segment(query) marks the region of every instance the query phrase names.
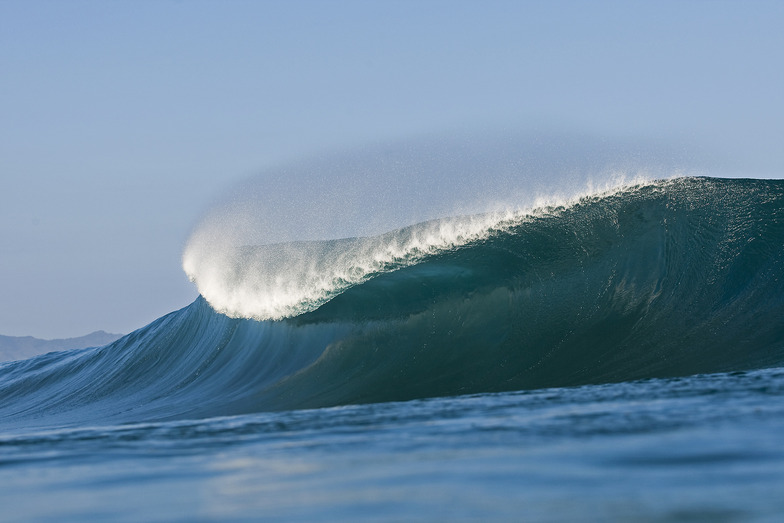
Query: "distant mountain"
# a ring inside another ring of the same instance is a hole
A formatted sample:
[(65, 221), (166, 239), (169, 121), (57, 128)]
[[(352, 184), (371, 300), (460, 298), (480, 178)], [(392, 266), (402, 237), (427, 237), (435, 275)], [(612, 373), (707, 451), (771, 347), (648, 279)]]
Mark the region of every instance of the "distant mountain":
[(123, 335), (109, 333), (102, 331), (97, 331), (84, 336), (75, 338), (46, 340), (35, 338), (31, 336), (17, 337), (0, 335), (0, 362), (26, 359), (43, 353), (81, 348), (103, 346), (118, 339)]

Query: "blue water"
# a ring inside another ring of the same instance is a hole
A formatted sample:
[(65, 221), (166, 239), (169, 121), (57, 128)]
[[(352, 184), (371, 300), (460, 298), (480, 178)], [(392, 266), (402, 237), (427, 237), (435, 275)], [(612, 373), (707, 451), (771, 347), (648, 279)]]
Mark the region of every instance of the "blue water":
[(784, 509), (784, 368), (758, 371), (578, 387), (429, 399), (184, 421), (60, 429), (4, 434), (0, 440), (0, 502), (4, 520), (221, 520), (287, 519), (291, 520), (552, 521), (779, 521)]
[[(422, 224), (376, 237), (281, 246), (244, 246), (214, 264), (197, 262), (192, 277), (206, 296), (107, 346), (55, 353), (0, 366), (0, 520), (211, 520), (636, 521), (781, 521), (784, 505), (784, 182), (688, 178), (643, 184), (518, 216)], [(239, 291), (265, 287), (257, 272), (276, 273), (276, 285), (287, 276), (309, 278), (316, 267), (324, 293), (302, 294), (302, 286), (289, 286), (291, 301), (236, 300)], [(270, 252), (316, 257), (305, 267)], [(414, 245), (383, 259), (379, 245)], [(261, 315), (290, 311), (280, 319)]]

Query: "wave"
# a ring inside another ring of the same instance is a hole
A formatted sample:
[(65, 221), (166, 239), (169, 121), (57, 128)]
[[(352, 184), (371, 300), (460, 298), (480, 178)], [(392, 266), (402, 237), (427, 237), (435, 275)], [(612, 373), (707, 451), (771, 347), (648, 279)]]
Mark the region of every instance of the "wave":
[[(209, 304), (206, 296), (107, 346), (48, 355), (0, 366), (0, 420), (5, 424), (65, 425), (104, 422), (137, 422), (489, 392), (602, 383), (781, 366), (784, 359), (784, 181), (680, 178), (636, 185), (525, 213), (491, 214), (432, 221), (373, 237), (244, 248), (221, 274), (220, 292), (232, 297), (222, 314)], [(291, 301), (265, 296), (262, 284), (227, 293), (225, 281), (249, 282), (259, 268), (276, 266), (309, 277), (255, 281), (280, 283), (280, 296), (304, 291)], [(277, 319), (261, 320), (230, 316), (264, 316)], [(295, 281), (294, 292), (284, 281)]]

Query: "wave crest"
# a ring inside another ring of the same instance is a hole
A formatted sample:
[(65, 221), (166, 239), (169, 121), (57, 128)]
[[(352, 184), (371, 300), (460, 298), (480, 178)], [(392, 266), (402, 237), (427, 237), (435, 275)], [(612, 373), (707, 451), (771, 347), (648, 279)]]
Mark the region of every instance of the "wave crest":
[(646, 181), (640, 177), (629, 183), (622, 177), (616, 177), (611, 183), (599, 189), (590, 188), (584, 193), (567, 198), (554, 196), (546, 198), (538, 197), (531, 208), (511, 207), (479, 214), (431, 220), (379, 235), (316, 241), (299, 241), (261, 245), (242, 245), (238, 239), (246, 237), (236, 227), (249, 227), (251, 221), (234, 216), (230, 219), (207, 220), (191, 235), (183, 254), (183, 268), (189, 279), (197, 285), (199, 292), (215, 310), (230, 317), (260, 320), (277, 320), (296, 316), (315, 310), (350, 287), (360, 284), (378, 275), (418, 263), (427, 257), (483, 239), (498, 231), (506, 230), (528, 219), (569, 207), (586, 198), (606, 196), (619, 191), (661, 182)]

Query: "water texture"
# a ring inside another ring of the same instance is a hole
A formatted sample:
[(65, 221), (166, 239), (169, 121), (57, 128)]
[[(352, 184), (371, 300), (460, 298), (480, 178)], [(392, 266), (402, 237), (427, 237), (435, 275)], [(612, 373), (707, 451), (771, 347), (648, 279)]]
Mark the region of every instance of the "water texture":
[(32, 431), (0, 437), (0, 503), (3, 521), (259, 521), (401, 521), (779, 521), (784, 509), (784, 449), (780, 441), (784, 424), (784, 369), (765, 370), (577, 387), (429, 399), (181, 421)]
[[(634, 184), (564, 202), (526, 209), (432, 220), (375, 236), (266, 245), (244, 245), (216, 256), (186, 249), (184, 266), (203, 294), (194, 302), (106, 346), (54, 353), (0, 365), (0, 493), (6, 519), (209, 520), (275, 518), (302, 520), (510, 520), (775, 521), (784, 511), (784, 447), (781, 443), (784, 374), (784, 181), (678, 178)], [(45, 491), (51, 503), (35, 503)]]

